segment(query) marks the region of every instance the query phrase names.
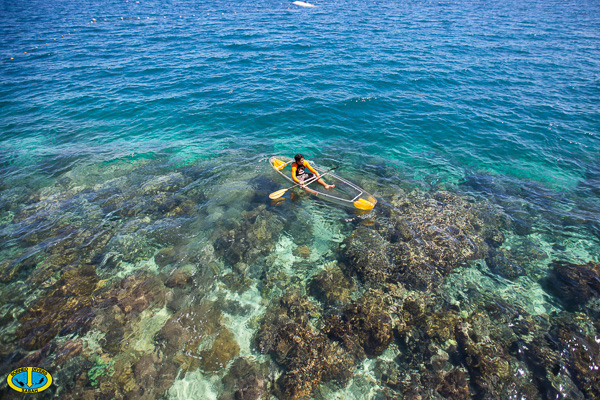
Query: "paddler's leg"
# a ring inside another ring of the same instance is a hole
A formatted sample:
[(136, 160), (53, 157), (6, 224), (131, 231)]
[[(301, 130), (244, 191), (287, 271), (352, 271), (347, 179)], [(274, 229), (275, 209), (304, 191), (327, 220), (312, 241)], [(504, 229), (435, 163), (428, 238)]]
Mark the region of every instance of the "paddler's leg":
[[(316, 196), (318, 196), (318, 192), (314, 191), (315, 190), (310, 189), (306, 186), (305, 185), (301, 185), (301, 189), (302, 188), (306, 191)], [(310, 179), (315, 175), (309, 174), (305, 174), (302, 176), (297, 177), (303, 182), (306, 180)]]
[(304, 186), (303, 189), (308, 192), (316, 196), (318, 196), (318, 192), (317, 192), (313, 190), (308, 188), (309, 187)]
[(317, 180), (317, 182), (324, 186), (326, 189), (330, 189), (335, 187), (335, 185), (329, 185), (324, 182), (322, 178), (321, 178)]

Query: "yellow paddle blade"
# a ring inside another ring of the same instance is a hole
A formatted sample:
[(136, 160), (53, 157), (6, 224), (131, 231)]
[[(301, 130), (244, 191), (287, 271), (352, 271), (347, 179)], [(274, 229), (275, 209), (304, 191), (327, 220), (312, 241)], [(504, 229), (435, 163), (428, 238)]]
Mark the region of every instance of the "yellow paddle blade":
[(356, 208), (363, 210), (369, 210), (374, 208), (374, 204), (366, 200), (362, 199), (359, 199), (353, 203)]
[(282, 161), (277, 159), (273, 159), (273, 165), (275, 169), (280, 170), (284, 168), (286, 164)]
[(279, 199), (274, 199), (271, 201), (271, 205), (273, 206), (277, 206), (282, 204), (284, 203), (286, 199), (284, 198), (277, 198)]
[(269, 197), (271, 199), (276, 199), (282, 196), (288, 189), (283, 189), (279, 190), (270, 194)]

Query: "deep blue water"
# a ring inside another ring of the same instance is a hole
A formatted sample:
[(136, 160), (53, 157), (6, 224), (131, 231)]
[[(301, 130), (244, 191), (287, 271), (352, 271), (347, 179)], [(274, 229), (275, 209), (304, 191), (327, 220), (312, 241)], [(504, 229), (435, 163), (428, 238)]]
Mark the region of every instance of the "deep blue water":
[[(476, 198), (503, 210), (515, 225), (505, 236), (529, 240), (549, 255), (526, 277), (537, 283), (554, 258), (580, 264), (600, 262), (600, 3), (586, 0), (516, 1), (318, 1), (313, 9), (275, 1), (242, 2), (76, 1), (0, 1), (0, 260), (9, 263), (46, 252), (69, 235), (65, 228), (108, 227), (117, 253), (116, 238), (136, 232), (128, 215), (107, 211), (104, 200), (118, 193), (128, 198), (132, 209), (153, 209), (134, 196), (161, 175), (177, 182), (171, 190), (193, 202), (203, 217), (187, 217), (171, 221), (152, 216), (145, 235), (176, 227), (179, 246), (200, 248), (214, 240), (214, 230), (263, 204), (271, 208), (266, 194), (283, 186), (266, 162), (269, 156), (301, 153), (325, 166), (341, 163), (340, 174), (357, 182), (380, 199), (379, 208), (393, 207), (390, 199), (398, 190), (447, 191)], [(304, 198), (273, 209), (284, 222), (299, 211), (325, 225), (338, 224), (314, 247), (321, 249), (320, 264), (333, 261), (325, 246), (352, 231), (353, 217), (331, 205)], [(3, 279), (2, 315), (22, 315), (43, 292), (19, 292), (25, 298), (14, 301), (15, 280), (27, 278)], [(18, 318), (3, 318), (3, 354), (29, 355), (14, 336)], [(203, 386), (171, 391), (170, 396), (191, 396), (210, 391)], [(44, 284), (50, 289), (61, 278), (61, 265)], [(544, 297), (548, 313), (559, 303)], [(116, 279), (116, 271), (104, 272), (101, 279)], [(159, 238), (149, 246), (156, 251), (163, 247)], [(17, 364), (4, 364), (3, 371)]]
[(551, 184), (560, 188), (571, 187), (598, 163), (598, 21), (599, 7), (593, 2), (501, 2), (492, 5), (482, 2), (407, 2), (399, 3), (328, 2), (311, 9), (279, 2), (195, 4), (133, 2), (97, 3), (2, 3), (2, 141), (7, 161), (41, 152), (48, 157), (112, 158), (122, 150), (157, 152), (196, 145), (196, 152), (211, 153), (236, 145), (268, 152), (276, 142), (286, 150), (300, 147), (303, 152), (333, 153), (355, 148), (357, 157), (378, 157), (411, 170), (431, 170), (457, 178), (465, 169), (490, 171)]

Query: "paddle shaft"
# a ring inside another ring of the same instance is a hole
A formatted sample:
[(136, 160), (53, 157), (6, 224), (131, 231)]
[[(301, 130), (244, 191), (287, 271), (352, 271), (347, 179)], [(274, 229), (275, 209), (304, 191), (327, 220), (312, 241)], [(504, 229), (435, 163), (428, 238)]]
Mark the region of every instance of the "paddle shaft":
[(271, 199), (275, 199), (280, 197), (287, 191), (297, 186), (302, 185), (307, 185), (319, 179), (328, 174), (332, 171), (339, 167), (339, 165), (328, 170), (319, 176), (316, 176), (310, 179), (305, 182), (301, 182), (288, 188), (273, 193), (269, 196)]

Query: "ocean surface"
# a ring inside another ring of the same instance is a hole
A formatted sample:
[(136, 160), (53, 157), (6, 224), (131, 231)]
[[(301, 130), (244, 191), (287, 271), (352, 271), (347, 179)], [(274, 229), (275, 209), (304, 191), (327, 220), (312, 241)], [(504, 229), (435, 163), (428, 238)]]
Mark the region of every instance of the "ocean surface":
[[(43, 367), (55, 382), (38, 398), (251, 399), (442, 399), (600, 399), (600, 3), (591, 0), (475, 1), (315, 1), (312, 8), (285, 1), (229, 2), (0, 0), (0, 365), (2, 398), (25, 396), (8, 387), (6, 377), (18, 367)], [(374, 195), (379, 202), (371, 212), (340, 206), (294, 188), (276, 202), (268, 194), (291, 185), (268, 165), (270, 156), (293, 156), (298, 152), (325, 170), (339, 164), (336, 173)]]

